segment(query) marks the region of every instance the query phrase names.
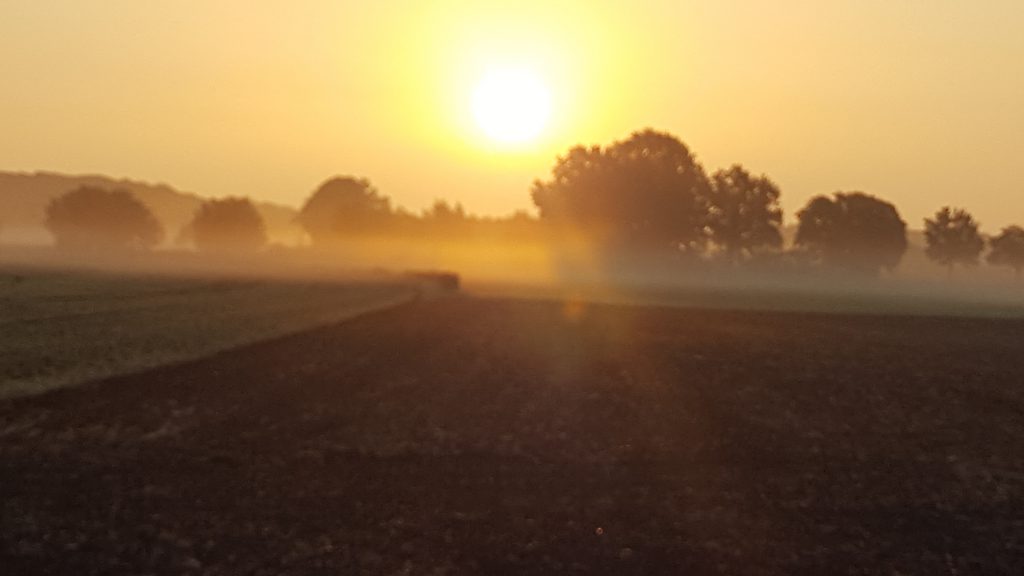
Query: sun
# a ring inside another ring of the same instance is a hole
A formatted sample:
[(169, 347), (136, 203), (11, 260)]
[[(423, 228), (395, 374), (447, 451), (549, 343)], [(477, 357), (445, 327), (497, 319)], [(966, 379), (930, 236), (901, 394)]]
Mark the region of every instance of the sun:
[(496, 68), (486, 72), (477, 84), (472, 96), (472, 108), (477, 125), (490, 139), (503, 144), (521, 144), (535, 140), (545, 129), (550, 115), (551, 97), (547, 87), (536, 74), (527, 69), (517, 68)]

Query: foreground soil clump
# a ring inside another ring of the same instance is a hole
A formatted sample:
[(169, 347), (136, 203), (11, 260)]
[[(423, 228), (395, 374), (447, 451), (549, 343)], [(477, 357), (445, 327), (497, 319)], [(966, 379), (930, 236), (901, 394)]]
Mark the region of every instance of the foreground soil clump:
[(1022, 574), (1024, 565), (1024, 324), (1014, 321), (810, 315), (574, 305), (454, 297), (416, 302), (334, 326), (219, 354), (211, 358), (0, 404), (0, 566), (4, 574), (840, 574)]

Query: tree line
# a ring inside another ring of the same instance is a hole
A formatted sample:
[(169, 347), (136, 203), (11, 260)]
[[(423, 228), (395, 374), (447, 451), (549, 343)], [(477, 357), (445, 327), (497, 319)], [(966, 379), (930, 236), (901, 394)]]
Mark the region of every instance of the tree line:
[[(109, 189), (85, 185), (77, 188), (54, 199), (46, 206), (44, 224), (54, 238), (57, 246), (64, 249), (107, 251), (116, 251), (129, 249), (148, 250), (163, 242), (166, 237), (165, 229), (153, 212), (130, 191), (118, 189)], [(205, 200), (196, 211), (182, 235), (203, 251), (255, 251), (264, 247), (268, 241), (262, 217), (251, 200), (239, 197)]]
[[(548, 178), (536, 180), (529, 191), (539, 217), (520, 212), (506, 218), (485, 218), (468, 214), (460, 205), (439, 201), (418, 215), (396, 207), (365, 178), (335, 177), (323, 183), (308, 198), (295, 219), (316, 246), (326, 247), (377, 237), (412, 241), (443, 238), (458, 241), (510, 241), (542, 237), (556, 244), (562, 233), (582, 234), (600, 250), (657, 252), (718, 259), (737, 264), (766, 255), (783, 253), (781, 190), (768, 176), (752, 174), (740, 164), (708, 174), (688, 147), (672, 134), (646, 129), (606, 146), (576, 146), (557, 158)], [(893, 204), (865, 192), (854, 191), (815, 196), (796, 214), (797, 226), (793, 248), (786, 253), (817, 264), (870, 274), (897, 267), (908, 247), (906, 224)], [(165, 231), (151, 212), (128, 191), (81, 187), (53, 200), (46, 209), (46, 224), (59, 246), (107, 249), (149, 249), (163, 242)], [(927, 257), (948, 269), (978, 264), (987, 244), (989, 264), (1011, 267), (1019, 275), (1024, 266), (1024, 228), (1011, 225), (986, 242), (975, 219), (962, 208), (943, 207), (924, 221)], [(204, 201), (181, 236), (203, 251), (220, 252), (257, 251), (267, 245), (267, 231), (258, 210), (248, 198), (232, 197)]]

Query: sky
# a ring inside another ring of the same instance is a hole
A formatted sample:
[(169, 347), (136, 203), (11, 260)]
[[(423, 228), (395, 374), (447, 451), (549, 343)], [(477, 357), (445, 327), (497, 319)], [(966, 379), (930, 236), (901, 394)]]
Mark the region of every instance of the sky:
[[(548, 174), (557, 156), (576, 144), (607, 144), (645, 126), (671, 132), (687, 143), (709, 172), (736, 163), (771, 177), (780, 187), (788, 220), (812, 195), (859, 189), (893, 201), (912, 228), (944, 204), (963, 206), (973, 212), (986, 232), (1024, 221), (1024, 173), (1018, 161), (1024, 151), (1024, 3), (1014, 0), (815, 0), (486, 1), (193, 0), (0, 0), (0, 170), (103, 174), (161, 183), (209, 196), (242, 195), (299, 206), (321, 181), (337, 173), (367, 177), (397, 204), (418, 211), (440, 198), (461, 202), (470, 212), (499, 215), (530, 208), (529, 185)], [(545, 86), (551, 101), (549, 121), (536, 139), (510, 146), (490, 139), (474, 119), (472, 99), (476, 84), (495, 66), (527, 70)]]

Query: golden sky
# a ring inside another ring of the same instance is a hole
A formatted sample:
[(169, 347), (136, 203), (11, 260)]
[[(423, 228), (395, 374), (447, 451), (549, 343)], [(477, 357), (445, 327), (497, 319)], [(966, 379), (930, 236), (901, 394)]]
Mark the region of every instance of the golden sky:
[[(1012, 221), (1024, 224), (1024, 173), (1017, 160), (1024, 151), (1024, 3), (1015, 0), (685, 1), (404, 1), (278, 0), (0, 0), (0, 169), (98, 173), (164, 182), (206, 195), (240, 194), (297, 205), (323, 180), (334, 174), (366, 175), (399, 204), (416, 210), (441, 197), (462, 202), (470, 211), (496, 214), (529, 207), (530, 181), (547, 174), (556, 155), (574, 143), (605, 143), (647, 126), (674, 132), (692, 147), (709, 170), (738, 162), (774, 178), (781, 188), (788, 219), (812, 194), (861, 189), (894, 201), (913, 228), (943, 203), (965, 205), (989, 232)], [(530, 70), (550, 92), (550, 121), (538, 139), (510, 147), (488, 140), (474, 120), (471, 98), (478, 80), (495, 66)]]

